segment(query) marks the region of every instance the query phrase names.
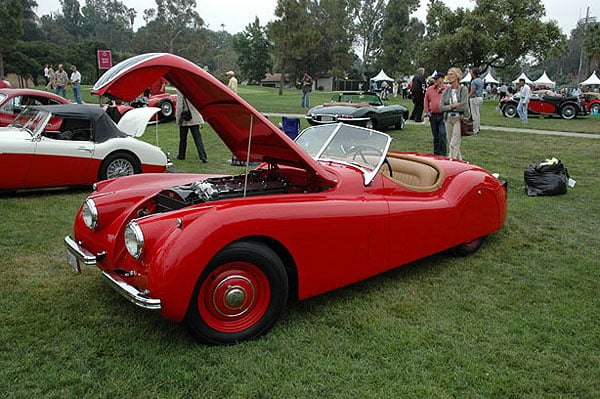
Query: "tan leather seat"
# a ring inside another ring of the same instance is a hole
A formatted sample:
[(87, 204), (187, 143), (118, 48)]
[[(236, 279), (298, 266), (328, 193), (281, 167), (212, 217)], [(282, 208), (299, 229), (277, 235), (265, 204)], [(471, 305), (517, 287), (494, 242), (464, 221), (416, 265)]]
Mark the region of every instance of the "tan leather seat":
[(387, 158), (392, 168), (392, 174), (390, 178), (389, 168), (385, 163), (380, 169), (380, 173), (401, 185), (411, 190), (425, 192), (434, 191), (440, 188), (443, 182), (444, 175), (443, 170), (434, 164), (418, 158), (405, 155), (395, 154), (388, 154)]

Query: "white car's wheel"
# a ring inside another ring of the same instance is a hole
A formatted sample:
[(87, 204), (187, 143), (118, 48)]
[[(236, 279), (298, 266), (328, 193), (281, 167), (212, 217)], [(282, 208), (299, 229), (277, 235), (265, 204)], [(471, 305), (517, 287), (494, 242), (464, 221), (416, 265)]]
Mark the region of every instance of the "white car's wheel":
[(103, 161), (99, 171), (99, 180), (104, 180), (141, 173), (141, 168), (138, 161), (131, 155), (127, 153), (116, 153), (110, 155)]

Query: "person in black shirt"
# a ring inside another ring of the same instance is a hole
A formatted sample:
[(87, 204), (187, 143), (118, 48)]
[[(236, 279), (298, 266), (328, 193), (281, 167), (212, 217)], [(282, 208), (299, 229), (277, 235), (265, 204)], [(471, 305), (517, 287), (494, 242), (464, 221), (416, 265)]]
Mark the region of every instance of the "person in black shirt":
[(419, 68), (413, 78), (411, 91), (412, 93), (412, 98), (414, 106), (410, 119), (418, 123), (424, 122), (423, 121), (424, 94), (426, 89), (426, 81), (424, 75), (424, 68)]

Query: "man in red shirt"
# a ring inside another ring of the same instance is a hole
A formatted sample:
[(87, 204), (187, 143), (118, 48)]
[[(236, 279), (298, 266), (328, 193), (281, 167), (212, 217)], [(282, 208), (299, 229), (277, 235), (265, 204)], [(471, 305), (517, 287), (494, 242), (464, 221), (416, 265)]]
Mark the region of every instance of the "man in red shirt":
[(424, 99), (424, 110), (429, 121), (433, 137), (434, 149), (434, 154), (445, 156), (447, 155), (447, 136), (445, 126), (444, 115), (440, 108), (440, 102), (443, 92), (446, 88), (444, 81), (444, 74), (438, 72), (433, 76), (434, 80), (434, 84), (427, 88)]

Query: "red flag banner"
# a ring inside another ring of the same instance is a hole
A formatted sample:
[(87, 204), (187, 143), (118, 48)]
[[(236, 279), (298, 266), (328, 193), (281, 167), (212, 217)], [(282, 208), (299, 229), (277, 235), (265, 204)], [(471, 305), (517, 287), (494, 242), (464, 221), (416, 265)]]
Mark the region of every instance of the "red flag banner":
[(112, 66), (112, 58), (111, 51), (109, 50), (97, 50), (97, 54), (98, 68), (101, 69), (110, 69)]

